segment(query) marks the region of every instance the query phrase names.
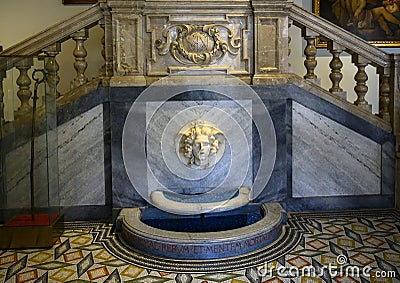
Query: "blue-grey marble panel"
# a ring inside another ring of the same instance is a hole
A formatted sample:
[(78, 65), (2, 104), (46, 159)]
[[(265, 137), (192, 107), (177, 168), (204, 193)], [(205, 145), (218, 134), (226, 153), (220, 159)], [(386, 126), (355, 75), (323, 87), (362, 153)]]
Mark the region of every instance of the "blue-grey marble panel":
[(104, 165), (103, 118), (103, 106), (99, 105), (58, 127), (59, 135), (59, 168), (60, 198), (61, 205), (65, 206), (72, 205), (105, 205), (105, 199)]
[(332, 120), (312, 111), (298, 103), (293, 102), (293, 143), (292, 152), (293, 156), (292, 197), (338, 196), (363, 195), (376, 195), (381, 193), (381, 145), (355, 132)]
[(388, 141), (383, 144), (382, 145), (382, 193), (383, 195), (387, 195), (394, 194), (395, 183), (396, 158), (395, 146), (393, 142), (394, 141)]
[[(30, 177), (31, 161), (31, 144), (30, 140), (26, 140), (25, 143), (10, 151), (6, 156), (6, 181), (7, 183), (6, 208), (10, 209), (22, 209), (30, 208), (31, 201), (31, 197), (30, 193), (31, 189)], [(57, 191), (51, 191), (52, 194), (49, 199), (48, 184), (48, 175), (46, 158), (47, 154), (46, 147), (46, 135), (41, 135), (35, 138), (35, 145), (34, 150), (35, 160), (33, 168), (34, 176), (35, 207), (47, 207), (52, 199), (53, 200), (58, 201), (55, 198)], [(53, 205), (58, 205), (56, 201)]]
[[(46, 162), (47, 151), (46, 146), (46, 134), (41, 135), (35, 139), (35, 184), (35, 207), (44, 207), (56, 205), (66, 206), (75, 205), (104, 205), (104, 163), (103, 122), (102, 105), (100, 105), (58, 127), (57, 138), (53, 141), (58, 142), (58, 168), (49, 168), (53, 170), (58, 170), (59, 186), (58, 190), (52, 186), (48, 189), (48, 166), (55, 166)], [(27, 142), (7, 154), (7, 174), (8, 192), (7, 196), (8, 208), (30, 208), (30, 155), (31, 143)]]
[[(266, 186), (262, 192), (254, 202), (281, 202), (286, 200), (288, 187), (287, 180), (288, 176), (287, 172), (288, 150), (287, 127), (288, 127), (287, 108), (287, 104), (286, 99), (263, 99), (263, 102), (268, 110), (274, 125), (277, 143), (276, 158), (272, 174)], [(260, 154), (262, 154), (259, 146), (260, 142), (260, 136), (256, 129), (254, 129), (253, 142), (253, 162), (254, 174), (263, 173), (259, 171)], [(269, 95), (273, 96), (277, 93), (272, 92)]]
[[(148, 180), (152, 190), (166, 188), (178, 193), (187, 193), (194, 194), (203, 193), (218, 187), (230, 190), (243, 186), (252, 187), (252, 134), (251, 101), (205, 100), (190, 101), (168, 101), (162, 104), (151, 102), (146, 103), (147, 131), (147, 144)], [(179, 158), (177, 154), (176, 141), (180, 130), (186, 125), (199, 119), (210, 122), (217, 126), (224, 134), (226, 138), (226, 150), (220, 161), (213, 168), (206, 170), (199, 170), (187, 167)]]
[[(111, 150), (112, 154), (111, 157), (112, 179), (112, 203), (114, 208), (133, 207), (138, 207), (146, 205), (146, 203), (132, 185), (125, 170), (122, 152), (122, 134), (125, 120), (132, 103), (132, 99), (128, 101), (119, 102), (115, 101), (111, 101), (110, 109), (111, 117), (111, 130), (112, 134), (111, 139)], [(113, 96), (121, 99), (121, 97), (116, 89), (114, 89)], [(128, 92), (127, 88), (122, 88), (121, 92), (123, 94)], [(128, 94), (125, 95), (128, 99)], [(142, 116), (145, 120), (145, 115)]]
[(286, 211), (318, 211), (341, 210), (371, 209), (389, 208), (394, 207), (395, 201), (393, 195), (359, 195), (357, 196), (344, 196), (322, 197), (316, 197), (296, 198), (288, 199), (285, 207)]

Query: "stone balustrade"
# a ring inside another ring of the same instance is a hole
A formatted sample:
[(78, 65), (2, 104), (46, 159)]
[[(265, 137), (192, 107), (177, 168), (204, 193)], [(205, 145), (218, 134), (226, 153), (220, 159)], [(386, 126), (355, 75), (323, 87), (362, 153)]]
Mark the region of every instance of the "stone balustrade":
[[(164, 76), (183, 70), (216, 70), (239, 77), (250, 84), (267, 84), (279, 82), (288, 82), (291, 76), (288, 59), (290, 52), (289, 25), (301, 28), (306, 45), (304, 51), (305, 81), (319, 90), (319, 79), (314, 72), (318, 62), (316, 43), (318, 36), (327, 41), (327, 48), (332, 55), (332, 59), (329, 64), (332, 86), (325, 91), (342, 107), (347, 107), (346, 92), (340, 85), (343, 77), (341, 55), (345, 52), (351, 54), (353, 64), (358, 68), (354, 78), (357, 97), (353, 112), (400, 135), (400, 102), (398, 85), (399, 56), (389, 54), (346, 31), (294, 4), (290, 1), (260, 0), (239, 0), (233, 1), (215, 0), (205, 2), (192, 0), (182, 1), (177, 7), (175, 2), (147, 0), (101, 0), (98, 4), (69, 19), (50, 28), (0, 53), (2, 57), (25, 56), (24, 58), (9, 60), (3, 58), (0, 62), (0, 87), (5, 78), (5, 71), (14, 67), (20, 72), (16, 82), (19, 88), (16, 94), (22, 103), (15, 115), (16, 119), (30, 109), (29, 100), (32, 96), (31, 83), (28, 73), (32, 65), (31, 59), (25, 57), (43, 54), (46, 59), (47, 84), (50, 91), (55, 91), (59, 100), (65, 95), (58, 93), (57, 86), (60, 81), (59, 66), (56, 59), (61, 50), (61, 43), (67, 40), (75, 40), (72, 63), (76, 72), (76, 76), (71, 83), (71, 87), (80, 91), (88, 81), (85, 72), (87, 67), (85, 42), (88, 37), (88, 30), (98, 24), (104, 31), (102, 55), (104, 62), (99, 75), (104, 85), (119, 86), (147, 85)], [(379, 94), (379, 112), (380, 122), (372, 113), (371, 105), (366, 98), (368, 91), (368, 76), (364, 69), (368, 66), (375, 67), (380, 80)], [(3, 99), (4, 93), (1, 86), (0, 91), (0, 105), (3, 109)]]
[[(32, 108), (30, 101), (32, 98), (32, 91), (33, 87), (30, 75), (34, 67), (34, 61), (38, 59), (45, 62), (43, 67), (47, 74), (46, 79), (46, 93), (54, 94), (60, 100), (69, 100), (58, 91), (58, 85), (61, 79), (59, 73), (60, 67), (57, 58), (61, 51), (61, 44), (68, 40), (75, 40), (75, 48), (72, 55), (73, 60), (71, 64), (75, 70), (76, 74), (75, 78), (71, 82), (71, 90), (86, 84), (89, 81), (85, 74), (86, 69), (88, 65), (86, 61), (87, 51), (85, 46), (85, 42), (89, 34), (88, 30), (97, 25), (100, 21), (104, 23), (105, 17), (100, 3), (67, 20), (57, 24), (34, 36), (5, 50), (0, 50), (0, 88), (1, 114), (3, 123), (7, 122), (4, 115), (6, 107), (12, 108), (13, 105), (4, 104), (4, 91), (3, 86), (8, 70), (16, 69), (19, 74), (15, 82), (18, 87), (16, 94), (21, 104), (14, 112), (14, 117), (6, 119), (9, 121), (18, 120), (31, 112)], [(93, 88), (84, 87), (86, 93), (90, 92)], [(106, 75), (106, 71), (100, 71), (99, 77)], [(103, 52), (103, 57), (99, 59), (104, 61), (105, 52)], [(105, 45), (104, 39), (102, 44)]]

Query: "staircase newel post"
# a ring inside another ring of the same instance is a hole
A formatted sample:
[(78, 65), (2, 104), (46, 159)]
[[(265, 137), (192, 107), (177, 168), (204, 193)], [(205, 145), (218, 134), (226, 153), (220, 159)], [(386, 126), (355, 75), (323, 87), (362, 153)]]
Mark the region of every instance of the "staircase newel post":
[(358, 70), (354, 77), (355, 81), (356, 81), (356, 85), (354, 89), (358, 97), (354, 104), (361, 108), (362, 108), (370, 112), (372, 112), (372, 105), (368, 103), (368, 102), (365, 98), (366, 95), (368, 91), (367, 80), (368, 80), (368, 76), (365, 70), (365, 69), (370, 62), (365, 58), (357, 54), (356, 54), (352, 56), (352, 61), (356, 66)]
[(384, 120), (390, 123), (391, 122), (390, 107), (390, 68), (386, 67), (382, 68), (378, 68), (377, 71), (379, 75), (380, 82), (379, 89), (379, 116)]
[(104, 18), (100, 20), (99, 19), (99, 24), (103, 31), (103, 35), (101, 39), (102, 48), (101, 53), (102, 56), (104, 60), (104, 62), (99, 71), (99, 75), (102, 77), (105, 77), (106, 75), (106, 63), (105, 46), (105, 22)]
[[(1, 126), (4, 125), (5, 121), (4, 104), (4, 94), (3, 85), (3, 81), (6, 77), (6, 70), (4, 69), (0, 69), (0, 128), (1, 130)], [(0, 50), (1, 52), (1, 47)], [(1, 137), (1, 132), (0, 135)]]
[(101, 28), (103, 29), (104, 33), (102, 40), (103, 47), (102, 54), (105, 62), (100, 71), (101, 75), (108, 78), (112, 77), (113, 73), (113, 42), (112, 25), (111, 12), (106, 0), (99, 0), (100, 6), (102, 8), (104, 17), (99, 22)]
[(330, 73), (329, 77), (332, 83), (332, 87), (329, 90), (331, 93), (337, 95), (342, 98), (346, 99), (347, 97), (347, 93), (340, 87), (340, 83), (343, 77), (341, 70), (343, 66), (343, 64), (340, 58), (340, 54), (343, 52), (344, 48), (338, 44), (331, 40), (328, 43), (327, 47), (330, 52), (332, 55), (332, 59), (329, 65), (331, 69), (331, 73)]
[(75, 50), (74, 48), (73, 54), (75, 58), (74, 67), (76, 71), (77, 75), (71, 83), (71, 88), (79, 87), (88, 81), (84, 73), (85, 73), (87, 66), (86, 58), (87, 54), (87, 51), (83, 43), (87, 40), (88, 36), (88, 30), (86, 29), (82, 29), (77, 32), (71, 35), (71, 37), (76, 43)]
[[(4, 94), (3, 85), (3, 81), (6, 77), (6, 69), (1, 69), (0, 67), (0, 130), (1, 132), (2, 127), (3, 126), (5, 122), (4, 103)], [(3, 50), (3, 48), (1, 45), (0, 47), (0, 52), (4, 51)], [(0, 132), (0, 138), (2, 134), (3, 133)], [(0, 161), (2, 157), (0, 155)], [(1, 162), (0, 165), (1, 166)]]
[[(0, 68), (0, 183), (0, 206), (5, 207), (6, 207), (7, 202), (6, 197), (7, 194), (5, 193), (6, 189), (4, 179), (6, 175), (6, 167), (5, 160), (6, 154), (5, 147), (3, 144), (3, 127), (5, 123), (4, 102), (3, 80), (6, 78), (6, 68)], [(4, 50), (3, 49), (1, 45), (0, 48), (0, 52)], [(3, 65), (3, 62), (0, 61), (1, 62), (0, 64)]]
[(263, 84), (268, 83), (270, 75), (288, 73), (289, 71), (289, 31), (289, 15), (288, 11), (293, 4), (292, 0), (252, 0), (252, 4), (254, 19), (254, 53), (253, 60), (254, 69), (253, 84)]
[(147, 73), (147, 68), (144, 48), (145, 44), (144, 40), (148, 26), (146, 26), (146, 15), (144, 14), (145, 4), (146, 0), (127, 1), (111, 0), (107, 0), (108, 9), (112, 16), (106, 16), (105, 31), (106, 51), (106, 57), (109, 56), (106, 60), (110, 64), (109, 71), (111, 76), (110, 83), (111, 86), (143, 86), (147, 85), (146, 77)]
[(46, 63), (45, 68), (47, 75), (47, 79), (46, 81), (48, 89), (48, 93), (53, 94), (57, 97), (57, 98), (61, 96), (59, 92), (57, 91), (57, 87), (60, 80), (60, 78), (58, 74), (59, 68), (59, 66), (56, 60), (56, 57), (61, 50), (61, 43), (58, 42), (48, 47), (43, 50), (47, 58), (47, 62)]
[(16, 82), (19, 87), (19, 91), (18, 89), (17, 95), (21, 102), (21, 106), (17, 109), (16, 116), (19, 116), (31, 110), (31, 106), (29, 105), (29, 101), (31, 97), (32, 93), (30, 89), (31, 80), (28, 74), (29, 69), (33, 66), (33, 60), (32, 56), (27, 58), (24, 58), (17, 62), (15, 65), (19, 72), (19, 76), (16, 81)]
[[(289, 58), (291, 54), (292, 50), (291, 51), (291, 46), (290, 46), (292, 39), (289, 33), (288, 34), (288, 71), (291, 73), (293, 73), (293, 69), (291, 64), (289, 60)], [(292, 26), (293, 25), (293, 21), (294, 20), (290, 19), (288, 21), (288, 32), (289, 30)]]
[(390, 100), (390, 105), (389, 109), (392, 123), (393, 132), (396, 137), (396, 161), (395, 184), (396, 204), (397, 208), (400, 208), (400, 85), (400, 54), (391, 54), (391, 70), (390, 83), (391, 87)]

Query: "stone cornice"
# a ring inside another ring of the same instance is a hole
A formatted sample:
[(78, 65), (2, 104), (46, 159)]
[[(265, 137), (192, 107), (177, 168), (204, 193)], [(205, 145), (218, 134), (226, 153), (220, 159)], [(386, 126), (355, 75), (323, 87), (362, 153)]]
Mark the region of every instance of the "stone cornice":
[(179, 13), (183, 13), (186, 11), (190, 11), (194, 10), (199, 11), (207, 11), (208, 14), (212, 14), (216, 12), (216, 11), (238, 9), (251, 9), (251, 0), (236, 0), (232, 1), (228, 0), (205, 0), (199, 1), (175, 0), (171, 1), (165, 0), (140, 0), (136, 1), (114, 0), (109, 0), (108, 4), (111, 8), (115, 10), (124, 9), (130, 9), (133, 11), (139, 11), (144, 9), (147, 12), (165, 13), (166, 11), (173, 10)]

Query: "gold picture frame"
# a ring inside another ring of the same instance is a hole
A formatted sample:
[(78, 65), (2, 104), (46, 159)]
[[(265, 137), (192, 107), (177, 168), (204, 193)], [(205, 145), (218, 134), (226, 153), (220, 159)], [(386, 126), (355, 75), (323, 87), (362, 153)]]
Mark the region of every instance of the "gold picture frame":
[(95, 4), (99, 1), (97, 0), (62, 0), (62, 3), (65, 4)]
[[(359, 6), (364, 0), (313, 0), (312, 9), (313, 13), (337, 25), (362, 38), (374, 45), (380, 47), (400, 47), (400, 30), (399, 25), (389, 21), (386, 17), (393, 21), (395, 19), (400, 22), (400, 11), (395, 12), (396, 7), (400, 10), (400, 5), (391, 2), (397, 6), (387, 6), (387, 3), (391, 0), (368, 0), (365, 7)], [(318, 37), (317, 42), (317, 47), (326, 47), (326, 41)]]

